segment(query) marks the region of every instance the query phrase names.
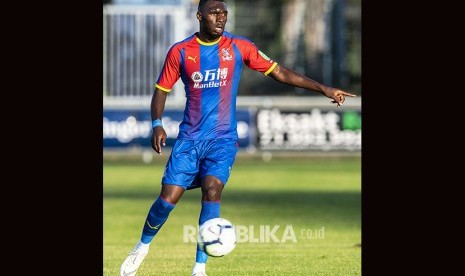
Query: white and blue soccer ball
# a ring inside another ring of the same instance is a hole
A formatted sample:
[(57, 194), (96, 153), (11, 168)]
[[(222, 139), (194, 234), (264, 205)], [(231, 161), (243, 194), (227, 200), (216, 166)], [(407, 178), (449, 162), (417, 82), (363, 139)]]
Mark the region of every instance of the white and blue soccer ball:
[(199, 227), (198, 238), (198, 243), (200, 248), (206, 253), (210, 256), (215, 257), (221, 257), (226, 255), (233, 251), (234, 248), (236, 247), (237, 239), (235, 228), (233, 224), (229, 221), (223, 218), (213, 218), (205, 222)]

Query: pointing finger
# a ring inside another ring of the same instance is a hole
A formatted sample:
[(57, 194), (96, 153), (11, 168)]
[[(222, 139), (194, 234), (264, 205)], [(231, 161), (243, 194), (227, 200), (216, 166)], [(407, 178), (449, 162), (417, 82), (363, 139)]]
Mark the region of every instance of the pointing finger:
[(342, 94), (348, 96), (352, 97), (356, 97), (356, 95), (354, 94), (349, 93), (345, 92), (342, 92)]

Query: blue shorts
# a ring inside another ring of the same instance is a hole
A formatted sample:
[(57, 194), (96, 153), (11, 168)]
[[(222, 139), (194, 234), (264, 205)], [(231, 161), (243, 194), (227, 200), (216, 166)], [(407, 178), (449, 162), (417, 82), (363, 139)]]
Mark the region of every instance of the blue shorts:
[(222, 181), (223, 185), (226, 185), (228, 179), (238, 150), (238, 144), (236, 139), (195, 140), (178, 139), (173, 146), (171, 154), (168, 160), (162, 180), (162, 184), (169, 184), (181, 186), (185, 190), (197, 188), (201, 187), (201, 180), (208, 175), (213, 176)]

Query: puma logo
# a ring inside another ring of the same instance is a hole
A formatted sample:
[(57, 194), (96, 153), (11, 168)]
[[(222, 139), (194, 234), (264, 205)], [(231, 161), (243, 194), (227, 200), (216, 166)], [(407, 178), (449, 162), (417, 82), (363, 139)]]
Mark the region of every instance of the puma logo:
[(196, 60), (197, 56), (194, 57), (194, 58), (190, 56), (188, 56), (188, 60), (193, 60), (194, 62), (195, 64), (196, 62)]
[(149, 222), (147, 221), (146, 220), (147, 225), (152, 229), (155, 229), (156, 230), (157, 228), (158, 230), (161, 224), (159, 224), (155, 226), (151, 226)]

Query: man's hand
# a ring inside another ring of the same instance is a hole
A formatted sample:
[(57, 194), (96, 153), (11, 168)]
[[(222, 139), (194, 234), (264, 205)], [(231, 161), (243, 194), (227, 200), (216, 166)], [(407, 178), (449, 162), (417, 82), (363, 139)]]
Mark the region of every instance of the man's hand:
[(328, 88), (325, 92), (324, 90), (324, 95), (328, 97), (333, 99), (334, 100), (330, 102), (332, 103), (336, 103), (338, 107), (342, 105), (343, 104), (345, 100), (345, 96), (356, 97), (356, 95), (354, 94), (349, 93), (336, 88)]
[(153, 130), (151, 142), (152, 148), (160, 155), (162, 154), (161, 147), (162, 146), (166, 146), (166, 138), (167, 136), (165, 131), (163, 127), (162, 126), (158, 126), (153, 129)]

